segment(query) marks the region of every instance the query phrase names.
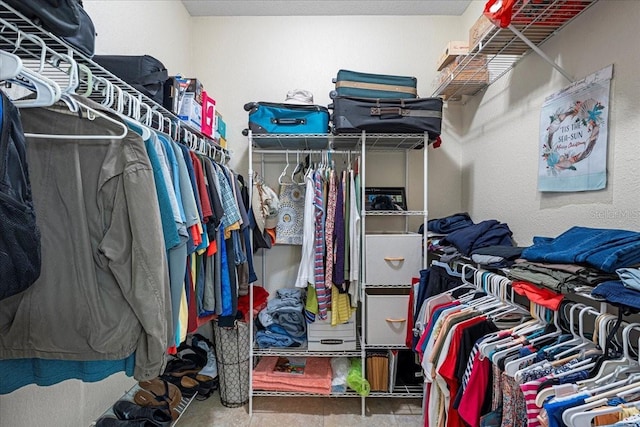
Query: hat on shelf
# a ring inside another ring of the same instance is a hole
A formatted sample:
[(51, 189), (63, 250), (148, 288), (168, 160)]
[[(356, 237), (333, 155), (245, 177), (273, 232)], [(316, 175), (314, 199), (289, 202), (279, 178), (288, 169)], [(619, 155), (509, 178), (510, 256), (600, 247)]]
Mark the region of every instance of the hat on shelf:
[(314, 105), (313, 95), (310, 91), (299, 89), (295, 89), (288, 92), (285, 99), (284, 103), (290, 104), (307, 105)]

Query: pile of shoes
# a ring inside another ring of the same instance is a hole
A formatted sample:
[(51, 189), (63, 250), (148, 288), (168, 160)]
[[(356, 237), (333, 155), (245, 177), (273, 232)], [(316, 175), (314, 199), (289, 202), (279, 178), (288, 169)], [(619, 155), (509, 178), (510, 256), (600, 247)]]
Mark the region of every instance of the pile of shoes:
[(112, 410), (113, 414), (106, 415), (97, 420), (95, 427), (167, 427), (180, 416), (180, 410), (184, 410), (184, 405), (180, 406), (183, 397), (189, 399), (196, 395), (197, 400), (206, 400), (219, 387), (217, 364), (212, 342), (199, 334), (195, 334), (179, 347), (176, 355), (168, 362), (164, 372), (161, 376), (147, 381), (140, 381), (139, 386), (133, 395), (133, 401), (127, 400), (120, 400), (113, 405)]
[(160, 378), (178, 387), (184, 396), (191, 398), (197, 392), (196, 399), (201, 400), (207, 399), (218, 387), (218, 374), (217, 365), (212, 343), (202, 335), (195, 334), (179, 347), (177, 353), (173, 359), (169, 361), (163, 375)]

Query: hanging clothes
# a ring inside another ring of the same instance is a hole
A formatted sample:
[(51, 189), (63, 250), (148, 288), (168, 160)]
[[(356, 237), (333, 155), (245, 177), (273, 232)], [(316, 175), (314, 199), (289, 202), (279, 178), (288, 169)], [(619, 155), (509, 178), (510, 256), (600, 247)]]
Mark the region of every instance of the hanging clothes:
[[(42, 235), (43, 273), (32, 287), (8, 301), (0, 301), (1, 312), (9, 314), (1, 328), (5, 331), (0, 338), (0, 357), (7, 359), (36, 357), (84, 360), (123, 359), (136, 352), (135, 377), (147, 380), (160, 374), (166, 350), (170, 315), (168, 268), (159, 212), (150, 208), (159, 206), (152, 169), (142, 139), (131, 131), (123, 140), (104, 139), (90, 144), (80, 141), (27, 139), (30, 168), (36, 212), (47, 212), (38, 219)], [(25, 132), (45, 134), (73, 132), (103, 134), (105, 129), (118, 134), (114, 124), (90, 120), (54, 107), (25, 109), (22, 114)], [(110, 115), (102, 106), (85, 100), (93, 108)], [(39, 307), (36, 313), (27, 307)]]

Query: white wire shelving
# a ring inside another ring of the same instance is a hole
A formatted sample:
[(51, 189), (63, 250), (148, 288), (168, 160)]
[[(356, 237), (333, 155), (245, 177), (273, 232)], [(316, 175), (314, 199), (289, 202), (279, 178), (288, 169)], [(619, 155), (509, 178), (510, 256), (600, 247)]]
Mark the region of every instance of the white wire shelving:
[[(442, 96), (448, 100), (460, 100), (464, 95), (473, 96), (493, 83), (509, 71), (527, 54), (534, 51), (572, 82), (571, 76), (559, 66), (538, 47), (558, 33), (561, 29), (599, 0), (550, 0), (542, 2), (535, 2), (527, 0), (518, 0), (514, 6), (511, 25), (504, 29), (492, 25), (480, 38), (477, 44), (470, 48), (469, 54), (461, 57), (449, 75), (435, 90), (432, 96)], [(478, 66), (478, 61), (484, 61), (487, 65), (483, 67)]]

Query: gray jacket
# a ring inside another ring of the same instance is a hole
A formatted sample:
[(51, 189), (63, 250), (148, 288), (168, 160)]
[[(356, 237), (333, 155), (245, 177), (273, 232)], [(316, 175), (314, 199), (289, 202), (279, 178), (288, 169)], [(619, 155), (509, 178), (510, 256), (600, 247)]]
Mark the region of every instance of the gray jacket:
[[(168, 271), (152, 168), (140, 137), (130, 131), (124, 139), (79, 140), (27, 138), (27, 154), (38, 226), (42, 234), (42, 275), (28, 290), (0, 302), (0, 358), (36, 358), (82, 360), (104, 360), (123, 359), (136, 351), (135, 378), (141, 380), (158, 376), (163, 369), (171, 310)], [(43, 134), (120, 134), (122, 129), (104, 120), (80, 118), (63, 108), (30, 108), (21, 111), (25, 133)]]

